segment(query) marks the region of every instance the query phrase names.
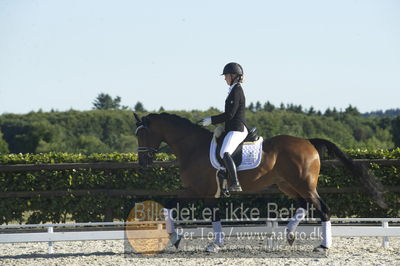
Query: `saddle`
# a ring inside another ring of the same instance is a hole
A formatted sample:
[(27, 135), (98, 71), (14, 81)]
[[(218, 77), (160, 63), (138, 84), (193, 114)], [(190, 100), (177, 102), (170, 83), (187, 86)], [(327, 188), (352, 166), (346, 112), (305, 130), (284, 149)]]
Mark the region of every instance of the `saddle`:
[[(244, 140), (236, 149), (231, 156), (237, 168), (242, 162), (243, 154), (243, 144), (246, 142), (254, 142), (256, 141), (260, 138), (257, 134), (257, 129), (258, 128), (254, 127), (253, 128), (249, 130), (248, 134)], [(220, 136), (216, 138), (217, 145), (216, 148), (216, 157), (219, 163), (222, 165), (224, 164), (222, 159), (220, 156), (220, 151), (222, 147), (223, 141), (227, 133), (228, 132), (223, 132)]]

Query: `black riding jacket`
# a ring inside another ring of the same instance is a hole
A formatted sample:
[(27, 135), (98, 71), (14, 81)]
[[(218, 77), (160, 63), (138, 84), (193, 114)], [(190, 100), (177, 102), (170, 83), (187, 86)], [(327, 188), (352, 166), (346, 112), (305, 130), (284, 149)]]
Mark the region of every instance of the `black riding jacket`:
[(244, 131), (244, 126), (247, 124), (244, 117), (245, 113), (245, 98), (243, 90), (239, 82), (232, 89), (229, 94), (225, 101), (225, 112), (221, 114), (217, 115), (211, 117), (212, 124), (216, 124), (220, 123), (225, 122), (225, 132), (232, 131)]

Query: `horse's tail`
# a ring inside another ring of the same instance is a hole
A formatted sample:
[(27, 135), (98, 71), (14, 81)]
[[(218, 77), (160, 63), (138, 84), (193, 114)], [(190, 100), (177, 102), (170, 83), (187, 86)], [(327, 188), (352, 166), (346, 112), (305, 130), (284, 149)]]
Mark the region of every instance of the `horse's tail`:
[(339, 159), (343, 163), (345, 167), (351, 171), (351, 173), (359, 178), (361, 182), (367, 189), (380, 207), (386, 209), (387, 205), (385, 202), (383, 194), (384, 194), (384, 188), (380, 181), (378, 180), (376, 176), (371, 173), (364, 164), (356, 165), (352, 159), (341, 150), (340, 150), (338, 146), (333, 143), (329, 141), (324, 139), (314, 138), (309, 140), (313, 146), (317, 149), (321, 157), (326, 150), (328, 154), (333, 155)]

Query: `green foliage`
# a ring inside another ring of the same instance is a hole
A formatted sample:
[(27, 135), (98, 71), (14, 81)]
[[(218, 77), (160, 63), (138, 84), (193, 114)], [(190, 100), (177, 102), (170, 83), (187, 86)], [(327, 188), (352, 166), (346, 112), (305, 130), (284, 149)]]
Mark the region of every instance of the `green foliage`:
[(0, 116), (0, 128), (4, 134), (4, 140), (8, 143), (9, 152), (14, 153), (66, 152), (75, 153), (84, 153), (88, 154), (96, 152), (131, 152), (136, 151), (137, 145), (134, 133), (136, 128), (133, 117), (132, 112), (127, 110), (97, 110), (82, 112), (72, 110), (67, 112), (33, 113), (22, 115), (7, 114)]
[(353, 115), (355, 116), (359, 116), (360, 114), (360, 113), (357, 108), (352, 106), (353, 105), (349, 105), (345, 110), (345, 114)]
[(275, 106), (268, 101), (264, 104), (263, 109), (264, 111), (271, 112), (275, 110)]
[[(71, 110), (66, 112), (32, 112), (24, 115), (8, 114), (0, 115), (0, 131), (4, 134), (0, 141), (0, 152), (25, 153), (58, 152), (83, 153), (89, 154), (95, 152), (134, 152), (138, 144), (134, 134), (136, 127), (132, 112), (128, 110), (105, 110), (77, 111)], [(287, 134), (307, 138), (325, 138), (334, 142), (344, 148), (350, 148), (387, 149), (400, 146), (400, 117), (367, 117), (361, 116), (355, 107), (349, 106), (344, 113), (328, 109), (323, 115), (312, 108), (304, 111), (302, 106), (281, 104), (280, 109), (268, 102), (264, 104), (257, 102), (255, 104), (251, 104), (246, 111), (246, 117), (249, 126), (258, 128), (258, 133), (264, 137), (270, 137), (282, 134)], [(189, 119), (193, 122), (197, 122), (203, 117), (219, 114), (221, 112), (213, 107), (206, 111), (169, 111)], [(143, 104), (138, 101), (134, 109), (141, 115), (145, 115)], [(213, 131), (214, 125), (207, 128)]]
[(399, 146), (400, 148), (400, 116), (399, 114), (392, 122), (392, 130), (393, 140), (398, 148)]
[(0, 132), (0, 154), (3, 153), (8, 153), (9, 151), (7, 142), (3, 139), (3, 135), (1, 131)]
[(384, 111), (382, 110), (374, 111), (362, 114), (365, 116), (384, 116), (395, 117), (400, 115), (400, 109), (398, 108), (394, 109), (388, 109)]
[[(6, 172), (0, 173), (0, 192), (23, 191), (63, 191), (97, 189), (140, 189), (164, 191), (174, 191), (182, 188), (177, 167), (116, 170), (74, 169), (74, 170), (23, 172), (14, 173)], [(111, 197), (106, 194), (90, 194), (83, 196), (75, 196), (70, 194), (60, 197), (5, 198), (0, 201), (0, 224), (16, 221), (23, 223), (65, 222), (67, 217), (78, 222), (97, 221), (102, 221), (106, 219), (114, 219), (125, 220), (137, 196), (125, 196)], [(362, 193), (353, 193), (349, 194), (320, 194), (330, 207), (333, 216), (344, 217), (399, 217), (400, 193), (386, 193), (385, 197), (389, 206), (388, 210), (380, 209), (369, 195)], [(137, 155), (132, 153), (109, 153), (85, 155), (81, 154), (55, 153), (47, 153), (45, 154), (6, 154), (0, 155), (0, 164), (31, 164), (54, 163), (121, 162), (132, 162), (137, 161)], [(335, 188), (350, 187), (363, 187), (362, 183), (341, 167), (322, 167), (319, 183), (319, 187), (331, 187)], [(373, 172), (385, 186), (400, 186), (400, 166), (380, 166), (372, 163), (371, 168)], [(347, 150), (348, 154), (355, 158), (400, 159), (400, 148), (391, 151), (383, 150)], [(164, 154), (157, 154), (157, 161), (168, 161), (177, 159), (172, 155)], [(281, 194), (280, 198), (287, 201), (286, 197)], [(29, 217), (24, 219), (25, 214), (29, 212)], [(257, 206), (264, 209), (266, 206)]]
[(112, 97), (110, 95), (102, 93), (100, 93), (97, 97), (93, 103), (93, 109), (100, 110), (127, 109), (127, 107), (126, 106), (122, 106), (120, 105), (121, 99), (121, 97), (117, 96), (116, 98), (112, 99)]
[[(45, 171), (10, 173), (0, 173), (0, 192), (15, 191), (64, 191), (86, 189), (148, 189), (164, 191), (175, 190), (181, 187), (176, 167), (167, 168), (151, 168), (143, 170), (136, 169), (124, 170), (102, 170), (80, 169), (57, 171)], [(101, 221), (105, 219), (105, 210), (111, 208), (113, 217), (117, 219), (126, 219), (133, 200), (132, 196), (111, 198), (104, 194), (97, 195), (75, 196), (70, 194), (62, 197), (55, 197), (9, 198), (0, 200), (0, 224), (9, 222), (13, 220), (30, 223), (53, 222), (65, 222), (67, 216), (76, 221)], [(58, 153), (50, 153), (46, 154), (18, 154), (0, 155), (0, 164), (18, 164), (63, 163), (114, 162), (128, 162), (137, 161), (137, 155), (132, 153), (90, 154), (92, 155)], [(175, 156), (160, 154), (155, 158), (159, 161), (174, 160)], [(23, 214), (28, 211), (30, 214), (25, 222)]]
[(138, 112), (146, 112), (146, 111), (142, 103), (138, 101), (135, 105), (134, 108), (135, 111)]
[[(332, 194), (323, 195), (325, 200), (329, 206), (333, 206), (333, 212), (336, 217), (349, 217), (353, 216), (362, 217), (398, 217), (400, 214), (400, 194), (394, 192), (385, 194), (385, 198), (389, 206), (389, 210), (384, 210), (376, 206), (369, 194), (361, 193), (343, 194), (338, 197), (338, 195)], [(334, 187), (338, 188), (347, 187), (363, 187), (362, 182), (353, 177), (350, 173), (341, 167), (322, 167), (319, 182), (319, 187)], [(371, 164), (370, 168), (372, 172), (384, 185), (389, 187), (394, 186), (400, 187), (400, 166)], [(365, 149), (347, 150), (345, 152), (355, 159), (400, 159), (400, 147), (391, 151), (385, 150), (369, 150)]]

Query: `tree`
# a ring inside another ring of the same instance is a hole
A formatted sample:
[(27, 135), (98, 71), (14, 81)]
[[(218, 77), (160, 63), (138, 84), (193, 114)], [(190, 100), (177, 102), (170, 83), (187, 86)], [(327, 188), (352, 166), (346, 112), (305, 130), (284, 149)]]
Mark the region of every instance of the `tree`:
[(249, 106), (247, 107), (249, 111), (254, 112), (255, 112), (255, 108), (253, 103), (251, 102)]
[[(131, 112), (102, 110), (80, 111), (71, 110), (64, 112), (32, 112), (24, 115), (16, 114), (0, 114), (0, 153), (7, 153), (70, 152), (74, 153), (111, 152), (131, 152), (136, 150), (137, 140), (134, 134), (136, 127)], [(246, 110), (246, 119), (249, 125), (257, 127), (260, 135), (270, 137), (280, 134), (289, 134), (301, 137), (312, 138), (310, 137), (326, 138), (345, 148), (386, 148), (400, 146), (400, 117), (374, 117), (356, 116), (340, 113), (333, 106), (325, 112), (328, 116), (306, 115), (311, 109), (307, 109), (306, 113), (297, 113), (291, 110), (286, 110), (286, 104), (281, 107), (285, 110), (279, 110), (279, 104), (273, 112), (250, 112)], [(206, 111), (175, 111), (173, 112), (196, 123), (200, 118), (222, 113), (214, 107)], [(272, 103), (263, 104), (263, 109), (273, 109)], [(296, 110), (300, 110), (299, 106), (291, 104), (287, 107)], [(136, 108), (138, 110), (145, 110), (140, 102)]]
[(384, 116), (378, 120), (378, 126), (383, 129), (385, 129), (390, 128), (392, 119), (388, 118), (390, 117)]
[(77, 151), (78, 149), (80, 153), (88, 154), (95, 153), (102, 153), (111, 152), (111, 150), (108, 145), (104, 143), (94, 135), (83, 135), (79, 136), (75, 145), (76, 145)]
[(275, 110), (275, 106), (268, 101), (264, 104), (263, 109), (264, 111), (271, 112)]
[(324, 116), (329, 117), (333, 117), (331, 118), (337, 119), (341, 116), (340, 115), (336, 108), (334, 107), (332, 110), (329, 108), (325, 111)]
[(258, 101), (257, 100), (255, 107), (255, 111), (261, 111), (262, 109), (261, 103)]
[(332, 116), (332, 112), (330, 108), (327, 108), (324, 114), (324, 116), (331, 117)]
[(309, 110), (308, 109), (308, 114), (311, 115), (317, 114), (316, 113), (315, 109), (311, 106)]
[(134, 108), (135, 111), (138, 112), (146, 112), (146, 111), (143, 105), (139, 100), (135, 105)]
[(127, 109), (127, 107), (126, 106), (122, 106), (120, 105), (121, 99), (118, 95), (114, 100), (110, 95), (102, 93), (100, 93), (97, 97), (93, 103), (94, 106), (93, 109), (102, 110), (121, 109)]
[(1, 131), (0, 132), (0, 154), (3, 153), (8, 153), (9, 151), (7, 142), (3, 139), (3, 135)]
[(164, 112), (165, 110), (162, 106), (160, 107), (158, 112)]
[(395, 143), (396, 147), (400, 147), (400, 116), (397, 116), (397, 117), (393, 119), (392, 124), (392, 133), (391, 131), (393, 138), (393, 142)]
[(345, 110), (345, 112), (343, 113), (350, 115), (359, 116), (360, 114), (360, 113), (357, 108), (352, 106), (353, 105), (349, 105)]
[(302, 107), (303, 106), (299, 105), (298, 106), (291, 103), (292, 104), (288, 104), (286, 108), (289, 112), (290, 111), (297, 113), (301, 113), (303, 112)]
[(11, 153), (33, 153), (35, 152), (40, 140), (49, 141), (52, 139), (53, 132), (54, 128), (49, 121), (45, 118), (40, 118), (44, 114), (34, 113), (29, 113), (24, 120), (24, 118), (19, 118), (9, 119), (5, 120), (1, 126), (4, 133), (4, 138), (8, 144), (8, 148)]

